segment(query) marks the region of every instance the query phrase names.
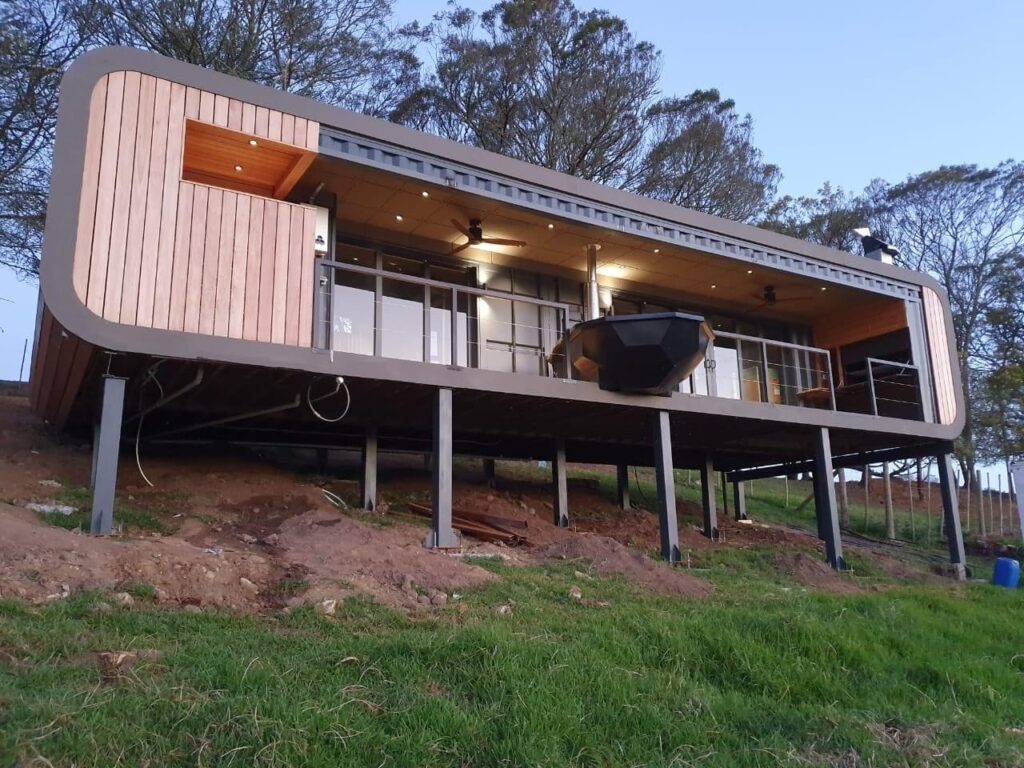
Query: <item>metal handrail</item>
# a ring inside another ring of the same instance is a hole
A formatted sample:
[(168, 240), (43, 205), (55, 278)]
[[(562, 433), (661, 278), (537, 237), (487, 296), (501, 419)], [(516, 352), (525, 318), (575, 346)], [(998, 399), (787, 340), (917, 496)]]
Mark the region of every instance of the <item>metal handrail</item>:
[[(878, 364), (913, 370), (919, 375), (919, 367), (913, 364), (870, 357), (865, 357), (865, 363), (868, 383), (873, 415), (878, 416), (878, 399), (876, 393), (874, 373), (874, 365)], [(918, 404), (920, 408), (920, 402)]]

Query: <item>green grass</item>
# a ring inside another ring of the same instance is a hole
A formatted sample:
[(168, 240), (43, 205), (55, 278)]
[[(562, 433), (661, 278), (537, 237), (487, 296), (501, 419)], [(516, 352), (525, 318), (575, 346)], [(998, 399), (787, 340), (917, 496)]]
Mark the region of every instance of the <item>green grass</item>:
[[(115, 528), (131, 533), (144, 533), (167, 534), (172, 532), (175, 528), (171, 521), (172, 510), (181, 508), (187, 505), (187, 497), (177, 493), (165, 493), (141, 503), (137, 500), (128, 499), (120, 495), (116, 498), (114, 524)], [(52, 525), (70, 530), (89, 530), (91, 522), (92, 494), (88, 488), (69, 487), (62, 489), (56, 497), (57, 502), (76, 508), (73, 513), (66, 515), (55, 512), (41, 515), (42, 519)]]
[[(521, 569), (481, 560), (502, 579), (441, 611), (409, 617), (359, 600), (346, 601), (333, 621), (304, 608), (285, 616), (258, 618), (177, 612), (151, 606), (102, 614), (90, 608), (98, 596), (84, 594), (45, 608), (0, 601), (0, 765), (108, 766), (113, 765), (493, 766), (1004, 765), (1021, 765), (1024, 739), (1010, 730), (1024, 726), (1024, 634), (1019, 595), (986, 586), (888, 589), (838, 597), (799, 590), (758, 576), (760, 554), (731, 553), (706, 571), (718, 587), (714, 599), (687, 602), (640, 595), (618, 580), (575, 578), (576, 564)], [(140, 661), (119, 679), (104, 678), (90, 653), (156, 649), (160, 656)], [(589, 607), (567, 597), (573, 584), (609, 607)], [(495, 613), (503, 603), (514, 606), (510, 616)]]

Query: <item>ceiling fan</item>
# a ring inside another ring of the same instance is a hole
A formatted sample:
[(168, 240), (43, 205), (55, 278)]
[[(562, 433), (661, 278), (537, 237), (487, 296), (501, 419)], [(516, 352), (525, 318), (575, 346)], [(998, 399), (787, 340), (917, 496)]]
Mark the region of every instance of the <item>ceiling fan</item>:
[(484, 244), (524, 247), (527, 243), (520, 240), (484, 237), (480, 219), (470, 219), (468, 228), (455, 219), (450, 221), (455, 228), (467, 238), (467, 242), (453, 248), (452, 255), (456, 254), (469, 247)]
[(778, 298), (775, 286), (771, 285), (766, 285), (760, 294), (751, 294), (751, 296), (762, 302), (752, 311), (774, 307), (778, 304), (809, 301), (814, 297), (806, 296), (797, 296), (782, 298)]

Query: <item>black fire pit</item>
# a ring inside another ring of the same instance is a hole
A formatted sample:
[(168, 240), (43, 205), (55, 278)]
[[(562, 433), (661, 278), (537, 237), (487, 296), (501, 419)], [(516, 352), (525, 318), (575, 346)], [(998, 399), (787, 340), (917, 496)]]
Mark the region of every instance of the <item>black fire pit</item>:
[[(602, 389), (643, 394), (670, 395), (704, 358), (709, 340), (709, 332), (702, 316), (675, 312), (610, 316), (576, 324), (569, 332), (569, 358), (572, 362), (574, 378), (597, 382)], [(552, 352), (551, 362), (561, 374), (565, 374), (563, 346), (560, 342)]]

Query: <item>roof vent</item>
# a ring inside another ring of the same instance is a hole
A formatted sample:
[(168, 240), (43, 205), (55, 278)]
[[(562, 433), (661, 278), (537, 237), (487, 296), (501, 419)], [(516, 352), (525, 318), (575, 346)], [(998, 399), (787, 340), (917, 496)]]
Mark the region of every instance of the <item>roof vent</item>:
[(865, 257), (877, 261), (889, 264), (892, 264), (895, 256), (899, 254), (898, 249), (886, 242), (873, 236), (870, 229), (867, 227), (853, 229), (854, 234), (858, 235), (861, 239), (862, 246)]

